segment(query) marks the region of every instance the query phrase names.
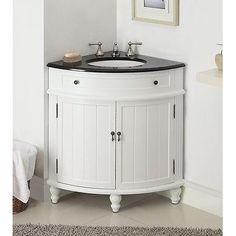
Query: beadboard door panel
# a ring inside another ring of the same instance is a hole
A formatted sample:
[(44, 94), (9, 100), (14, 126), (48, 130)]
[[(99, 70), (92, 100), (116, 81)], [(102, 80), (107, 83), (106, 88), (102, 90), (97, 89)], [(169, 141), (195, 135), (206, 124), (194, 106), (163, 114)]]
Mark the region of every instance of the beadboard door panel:
[(100, 103), (87, 100), (83, 101), (83, 100), (67, 98), (58, 98), (58, 105), (59, 112), (58, 123), (58, 156), (59, 162), (57, 180), (58, 182), (78, 186), (94, 188), (102, 188), (115, 189), (115, 143), (112, 139), (110, 133), (115, 130), (115, 102), (102, 102)]
[(117, 103), (117, 131), (122, 133), (120, 142), (117, 142), (117, 187), (120, 189), (132, 189), (157, 186), (161, 184), (166, 184), (174, 181), (174, 177), (173, 164), (175, 148), (174, 131), (175, 122), (174, 121), (174, 98), (150, 101), (121, 102)]

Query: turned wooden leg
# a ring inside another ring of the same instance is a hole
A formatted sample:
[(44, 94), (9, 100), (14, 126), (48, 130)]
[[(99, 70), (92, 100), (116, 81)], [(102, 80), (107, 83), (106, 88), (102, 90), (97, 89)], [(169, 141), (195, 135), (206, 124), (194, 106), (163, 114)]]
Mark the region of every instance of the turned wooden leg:
[(50, 187), (51, 199), (52, 203), (54, 204), (58, 203), (59, 199), (60, 190), (59, 189), (52, 186)]
[(169, 197), (172, 203), (173, 204), (177, 204), (179, 203), (181, 199), (181, 195), (182, 191), (181, 187), (175, 189), (169, 190)]
[(121, 205), (120, 203), (122, 198), (121, 195), (110, 195), (111, 207), (113, 212), (115, 213), (119, 212), (120, 207)]

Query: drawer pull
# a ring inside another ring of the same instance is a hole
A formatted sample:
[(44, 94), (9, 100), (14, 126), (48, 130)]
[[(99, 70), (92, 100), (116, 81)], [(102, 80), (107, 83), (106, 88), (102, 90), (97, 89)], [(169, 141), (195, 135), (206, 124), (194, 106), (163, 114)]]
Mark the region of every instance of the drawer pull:
[(75, 80), (74, 83), (76, 85), (77, 85), (81, 82), (79, 80)]
[(156, 79), (154, 82), (154, 85), (158, 85), (159, 83)]

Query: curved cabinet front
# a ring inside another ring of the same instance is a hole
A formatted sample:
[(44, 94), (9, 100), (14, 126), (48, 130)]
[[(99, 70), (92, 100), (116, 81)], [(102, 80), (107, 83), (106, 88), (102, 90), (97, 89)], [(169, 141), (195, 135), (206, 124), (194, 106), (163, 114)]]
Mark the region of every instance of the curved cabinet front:
[(117, 178), (117, 189), (138, 189), (152, 187), (173, 182), (174, 180), (174, 171), (173, 167), (175, 142), (174, 135), (175, 124), (173, 115), (174, 103), (174, 98), (170, 98), (166, 99), (134, 102), (123, 102), (117, 104), (117, 131), (121, 133), (121, 137), (118, 141), (116, 146)]
[(86, 100), (64, 98), (58, 97), (58, 166), (57, 181), (61, 183), (92, 188), (100, 188), (115, 189), (115, 143), (112, 139), (110, 133), (115, 131), (115, 102), (103, 102), (99, 103)]
[[(179, 188), (183, 183), (182, 169), (183, 161), (183, 87), (183, 69), (165, 71), (166, 80), (159, 83), (168, 85), (157, 89), (152, 86), (148, 88), (139, 88), (135, 82), (140, 81), (144, 84), (150, 80), (159, 81), (163, 80), (163, 72), (149, 73), (123, 74), (130, 79), (126, 80), (120, 75), (109, 74), (110, 84), (106, 90), (108, 75), (89, 73), (70, 72), (61, 70), (50, 69), (49, 106), (49, 178), (48, 182), (51, 187), (52, 200), (55, 204), (58, 200), (59, 189), (101, 194), (110, 194), (114, 213), (119, 207), (114, 207), (114, 201), (119, 202), (121, 194), (133, 194), (169, 190), (169, 195), (173, 203), (177, 202), (181, 192)], [(79, 81), (81, 76), (82, 80), (88, 79), (87, 89), (76, 87), (64, 86), (75, 80)], [(102, 88), (95, 91), (93, 85), (89, 90), (89, 84), (94, 80), (98, 80)], [(121, 85), (112, 88), (112, 84)], [(102, 83), (103, 76), (107, 77)], [(66, 77), (70, 78), (65, 82)]]

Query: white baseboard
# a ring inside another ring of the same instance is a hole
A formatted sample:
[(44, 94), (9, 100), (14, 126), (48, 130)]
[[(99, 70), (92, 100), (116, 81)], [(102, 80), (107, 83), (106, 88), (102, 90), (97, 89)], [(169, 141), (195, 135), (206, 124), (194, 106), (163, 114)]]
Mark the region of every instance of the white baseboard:
[[(30, 182), (30, 197), (33, 199), (40, 201), (44, 201), (49, 202), (51, 201), (50, 196), (50, 190), (49, 192), (50, 187), (43, 178), (37, 176), (33, 176), (33, 177)], [(67, 195), (72, 193), (63, 189), (60, 193), (60, 197), (66, 196)]]
[(222, 193), (212, 189), (193, 183), (186, 181), (185, 184), (182, 200), (183, 203), (205, 211), (221, 217), (223, 216), (223, 208)]
[[(222, 193), (219, 192), (206, 187), (191, 182), (185, 181), (185, 186), (184, 184), (182, 198), (181, 202), (185, 204), (199, 209), (218, 216), (222, 217), (223, 213), (222, 206), (223, 205), (222, 200)], [(164, 192), (158, 193), (159, 194), (166, 197), (168, 196), (168, 191)]]

